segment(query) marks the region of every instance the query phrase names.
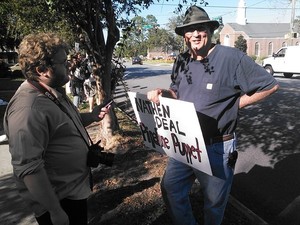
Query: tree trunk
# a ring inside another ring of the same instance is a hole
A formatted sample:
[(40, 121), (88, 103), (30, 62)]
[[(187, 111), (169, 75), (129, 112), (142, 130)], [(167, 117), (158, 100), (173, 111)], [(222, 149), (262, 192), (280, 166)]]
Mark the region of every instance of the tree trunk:
[[(97, 136), (97, 139), (102, 141), (101, 142), (102, 146), (105, 147), (111, 145), (110, 140), (112, 140), (112, 136), (114, 135), (114, 132), (119, 130), (120, 129), (117, 116), (116, 116), (115, 112), (115, 108), (114, 104), (112, 104), (109, 112), (100, 123), (99, 130), (99, 132)], [(111, 76), (102, 76), (97, 79), (98, 93), (98, 97), (100, 101), (100, 104), (111, 97), (111, 95), (107, 93), (111, 93), (110, 84), (110, 82)]]
[[(111, 66), (114, 48), (120, 38), (120, 34), (116, 22), (116, 15), (113, 6), (114, 4), (112, 0), (90, 1), (81, 1), (77, 0), (67, 1), (55, 0), (57, 1), (50, 1), (49, 5), (57, 10), (57, 12), (60, 12), (76, 25), (76, 30), (80, 43), (88, 53), (89, 55), (93, 56), (95, 63), (99, 65), (101, 72), (98, 76), (101, 84), (99, 95), (100, 104), (112, 97), (111, 96), (111, 80), (112, 66)], [(103, 141), (104, 145), (110, 140), (114, 132), (119, 129), (117, 118), (112, 107), (109, 114), (105, 116), (100, 126), (99, 135)], [(105, 40), (104, 30), (107, 31), (107, 39)]]

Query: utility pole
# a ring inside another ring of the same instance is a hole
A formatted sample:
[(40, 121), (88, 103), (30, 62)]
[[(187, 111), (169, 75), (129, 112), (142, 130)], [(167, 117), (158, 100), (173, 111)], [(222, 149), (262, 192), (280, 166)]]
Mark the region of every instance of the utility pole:
[(292, 0), (292, 5), (291, 16), (290, 31), (292, 34), (294, 31), (294, 24), (295, 14), (295, 10), (296, 0)]
[(291, 2), (292, 2), (291, 19), (290, 24), (290, 45), (292, 45), (292, 40), (294, 37), (294, 26), (295, 14), (295, 10), (296, 0), (292, 0)]

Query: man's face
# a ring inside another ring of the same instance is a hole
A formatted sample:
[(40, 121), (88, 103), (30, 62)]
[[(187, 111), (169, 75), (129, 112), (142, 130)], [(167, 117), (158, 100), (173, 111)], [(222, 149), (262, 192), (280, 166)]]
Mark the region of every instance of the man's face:
[(60, 49), (53, 57), (51, 64), (52, 64), (52, 72), (49, 86), (54, 87), (61, 87), (69, 81), (68, 72), (68, 68), (67, 55), (64, 49)]
[(196, 54), (210, 47), (211, 43), (211, 34), (210, 30), (208, 26), (204, 24), (195, 24), (197, 25), (192, 25), (185, 28), (184, 31), (184, 38), (187, 45), (192, 52)]

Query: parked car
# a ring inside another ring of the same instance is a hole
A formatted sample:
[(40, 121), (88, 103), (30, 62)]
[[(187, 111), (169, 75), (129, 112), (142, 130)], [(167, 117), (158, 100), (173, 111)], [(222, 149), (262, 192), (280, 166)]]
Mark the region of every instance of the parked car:
[(142, 65), (143, 63), (141, 58), (139, 57), (133, 57), (132, 60), (132, 65), (137, 64), (138, 64)]
[(176, 55), (177, 57), (176, 53), (172, 52), (168, 57), (172, 59), (176, 59)]
[(284, 77), (289, 78), (293, 76), (293, 74), (300, 74), (300, 67), (299, 63), (300, 53), (300, 46), (290, 46), (286, 47), (283, 47), (280, 49), (275, 53), (273, 53), (272, 57), (267, 58), (263, 60), (263, 66), (269, 73), (273, 75), (275, 73), (283, 73)]

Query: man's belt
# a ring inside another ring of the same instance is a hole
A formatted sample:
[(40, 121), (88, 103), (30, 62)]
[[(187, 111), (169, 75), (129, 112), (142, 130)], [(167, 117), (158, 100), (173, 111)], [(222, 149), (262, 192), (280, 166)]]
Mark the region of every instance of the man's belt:
[(207, 140), (205, 140), (205, 142), (208, 146), (209, 145), (222, 142), (228, 141), (234, 139), (234, 134), (228, 134), (226, 135), (218, 136), (211, 138)]

